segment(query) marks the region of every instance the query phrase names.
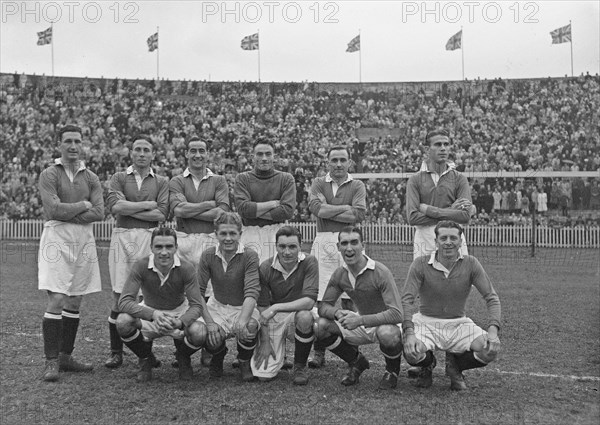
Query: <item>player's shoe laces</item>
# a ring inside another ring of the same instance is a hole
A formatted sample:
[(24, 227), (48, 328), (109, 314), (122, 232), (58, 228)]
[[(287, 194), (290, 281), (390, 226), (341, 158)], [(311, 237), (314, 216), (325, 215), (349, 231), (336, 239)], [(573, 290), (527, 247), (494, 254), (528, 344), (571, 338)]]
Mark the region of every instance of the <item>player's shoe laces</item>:
[(251, 382), (255, 380), (257, 380), (256, 379), (253, 374), (251, 369), (250, 360), (240, 360), (239, 362), (239, 366), (240, 374), (242, 381), (247, 382)]
[(446, 362), (445, 371), (446, 375), (450, 377), (451, 384), (450, 385), (451, 390), (460, 391), (467, 390), (467, 386), (465, 382), (464, 377), (458, 366), (456, 362), (456, 358), (454, 354), (446, 352)]
[(308, 382), (308, 376), (307, 369), (306, 365), (300, 364), (295, 364), (293, 367), (293, 384), (296, 385), (306, 385)]
[(123, 362), (123, 353), (121, 352), (111, 352), (110, 356), (106, 361), (104, 364), (105, 367), (112, 369), (117, 368), (121, 366)]
[(45, 367), (43, 372), (42, 379), (47, 382), (56, 382), (59, 378), (59, 368), (57, 359), (50, 360), (46, 360)]
[(351, 363), (349, 363), (349, 368), (347, 374), (343, 378), (341, 382), (342, 385), (347, 386), (355, 385), (359, 382), (359, 378), (363, 371), (370, 368), (369, 361), (359, 352), (357, 358)]
[(421, 367), (420, 370), (419, 375), (415, 381), (413, 381), (413, 385), (420, 388), (428, 388), (432, 386), (433, 380), (433, 369), (436, 367), (437, 363), (435, 356), (433, 356), (433, 361), (429, 366), (425, 367)]
[(137, 374), (137, 382), (141, 383), (150, 381), (152, 378), (152, 359), (149, 357), (143, 359), (139, 358), (139, 370)]
[(325, 351), (323, 350), (315, 350), (314, 352), (314, 356), (308, 360), (308, 365), (310, 368), (314, 368), (318, 369), (323, 367), (325, 364)]
[(386, 371), (383, 376), (379, 383), (378, 389), (383, 390), (388, 390), (393, 389), (397, 387), (398, 376), (397, 374), (392, 372)]
[(70, 354), (60, 353), (58, 362), (60, 371), (71, 372), (89, 372), (93, 370), (93, 365), (90, 363), (83, 363), (79, 362), (73, 358)]

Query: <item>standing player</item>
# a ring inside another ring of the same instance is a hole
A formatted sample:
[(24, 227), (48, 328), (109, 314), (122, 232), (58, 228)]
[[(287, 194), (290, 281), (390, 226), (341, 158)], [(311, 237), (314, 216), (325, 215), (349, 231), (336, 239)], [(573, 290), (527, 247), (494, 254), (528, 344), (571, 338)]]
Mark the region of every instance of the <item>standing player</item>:
[[(120, 313), (117, 319), (117, 327), (120, 335), (125, 343), (139, 358), (139, 371), (137, 377), (138, 382), (146, 382), (152, 380), (152, 369), (155, 359), (152, 353), (152, 340), (165, 336), (172, 336), (177, 350), (176, 354), (179, 365), (179, 379), (184, 380), (191, 380), (193, 376), (190, 356), (204, 345), (207, 334), (206, 325), (196, 321), (206, 307), (200, 293), (195, 266), (177, 256), (177, 238), (175, 230), (164, 227), (153, 230), (151, 237), (151, 254), (135, 263), (125, 283), (119, 303)], [(140, 289), (144, 298), (142, 303), (137, 302)]]
[[(415, 385), (421, 387), (430, 387), (432, 383), (432, 372), (437, 363), (433, 353), (434, 349), (446, 351), (446, 374), (450, 377), (452, 390), (466, 390), (466, 386), (462, 371), (485, 366), (495, 359), (500, 348), (499, 331), (501, 314), (500, 301), (484, 269), (475, 257), (461, 254), (462, 226), (451, 221), (440, 221), (435, 228), (437, 252), (415, 259), (411, 265), (406, 281), (402, 297), (404, 312), (404, 348), (406, 360), (412, 365), (420, 367), (420, 372)], [(465, 315), (465, 305), (472, 286), (475, 286), (485, 300), (490, 318), (488, 332), (484, 331)], [(415, 300), (418, 295), (421, 299), (419, 312), (415, 314)]]
[[(396, 387), (401, 362), (402, 346), (402, 334), (399, 326), (402, 321), (402, 310), (400, 294), (390, 270), (383, 264), (373, 260), (365, 255), (362, 234), (358, 227), (348, 226), (340, 230), (338, 246), (345, 264), (333, 273), (319, 307), (319, 318), (315, 326), (317, 341), (349, 364), (349, 370), (340, 383), (346, 386), (357, 384), (363, 371), (370, 367), (368, 360), (359, 352), (357, 346), (378, 342), (385, 359), (386, 371), (379, 384), (379, 389), (391, 389)], [(358, 313), (352, 311), (336, 307), (336, 302), (342, 293), (346, 293), (357, 307)]]
[(155, 174), (151, 166), (155, 153), (151, 138), (146, 135), (135, 136), (131, 151), (132, 164), (126, 171), (115, 173), (110, 180), (107, 199), (107, 207), (116, 217), (116, 224), (112, 232), (108, 263), (114, 300), (108, 321), (110, 335), (111, 355), (104, 365), (109, 368), (118, 368), (123, 363), (123, 344), (116, 327), (116, 320), (119, 314), (118, 305), (123, 286), (128, 277), (135, 262), (149, 254), (150, 248), (151, 229), (157, 227), (160, 222), (164, 222), (168, 215), (168, 179)]
[[(414, 242), (413, 258), (430, 254), (435, 251), (435, 240), (434, 229), (436, 224), (442, 220), (449, 220), (468, 225), (471, 215), (475, 213), (475, 209), (472, 203), (470, 187), (466, 177), (455, 170), (455, 164), (449, 161), (451, 142), (449, 135), (445, 130), (435, 130), (428, 133), (425, 139), (428, 146), (428, 158), (423, 163), (420, 170), (408, 179), (406, 194), (407, 216), (409, 224), (416, 226)], [(464, 240), (460, 250), (465, 256), (468, 252), (466, 244)]]
[[(330, 278), (334, 271), (344, 263), (337, 248), (338, 234), (341, 229), (349, 225), (356, 225), (364, 219), (366, 210), (366, 191), (364, 183), (354, 179), (348, 172), (350, 164), (348, 149), (342, 146), (334, 146), (328, 151), (329, 171), (325, 177), (318, 177), (313, 181), (310, 194), (309, 209), (317, 218), (317, 234), (312, 246), (311, 254), (318, 258), (319, 270), (319, 302), (321, 301)], [(309, 367), (320, 368), (325, 364), (325, 348), (315, 342), (315, 353), (313, 358), (309, 360)], [(346, 305), (350, 301), (343, 295), (342, 300), (342, 308), (353, 310)]]
[[(200, 256), (205, 249), (216, 244), (215, 240), (212, 234), (214, 230), (214, 220), (224, 213), (230, 210), (229, 201), (229, 190), (225, 177), (215, 174), (207, 167), (208, 153), (207, 142), (194, 135), (187, 143), (186, 155), (188, 166), (182, 174), (174, 177), (169, 183), (170, 203), (171, 214), (176, 218), (179, 243), (179, 255), (194, 265), (198, 265)], [(210, 357), (203, 349), (201, 358), (204, 365), (208, 364)], [(206, 293), (207, 300), (212, 294), (212, 287), (209, 283)]]
[(48, 295), (47, 305), (42, 324), (46, 362), (42, 378), (45, 381), (58, 381), (60, 371), (84, 372), (93, 370), (92, 364), (78, 362), (72, 356), (79, 323), (79, 310), (83, 295), (101, 291), (101, 284), (96, 246), (91, 222), (100, 221), (104, 218), (104, 207), (101, 184), (96, 174), (90, 171), (81, 160), (82, 150), (82, 129), (73, 125), (66, 125), (57, 132), (61, 156), (55, 163), (41, 173), (39, 184), (45, 219), (38, 258), (38, 282), (40, 290), (46, 290)]
[(243, 245), (254, 249), (259, 255), (261, 262), (275, 255), (274, 242), (276, 233), (284, 222), (292, 218), (296, 205), (296, 187), (293, 176), (289, 173), (274, 170), (274, 148), (272, 143), (265, 139), (259, 139), (255, 144), (253, 149), (254, 170), (241, 173), (236, 177), (234, 188), (234, 197), (237, 210), (242, 219), (244, 227), (242, 238)]
[(209, 374), (212, 379), (219, 378), (223, 375), (223, 361), (227, 352), (226, 339), (236, 336), (240, 372), (242, 380), (247, 382), (254, 380), (250, 364), (259, 331), (259, 313), (255, 306), (260, 290), (258, 254), (253, 250), (243, 246), (240, 242), (242, 231), (242, 221), (238, 214), (229, 212), (220, 215), (215, 221), (215, 230), (219, 246), (206, 249), (201, 256), (199, 270), (199, 278), (200, 290), (204, 295), (209, 279), (212, 283), (214, 293), (207, 302), (207, 308), (203, 313), (203, 319), (208, 329), (207, 349), (212, 355), (209, 367)]
[[(475, 213), (475, 208), (472, 203), (470, 187), (465, 176), (456, 171), (454, 163), (449, 160), (451, 142), (448, 132), (444, 130), (436, 130), (428, 132), (425, 139), (428, 148), (428, 156), (417, 173), (408, 179), (406, 194), (407, 216), (409, 224), (416, 226), (413, 247), (413, 259), (430, 254), (435, 251), (435, 238), (434, 229), (436, 224), (442, 220), (449, 220), (468, 225), (471, 216)], [(461, 246), (461, 254), (468, 255), (467, 245), (463, 234), (463, 242)], [(409, 368), (408, 373), (409, 377), (416, 377), (420, 372), (415, 368)]]
[(307, 360), (314, 337), (313, 330), (314, 319), (311, 311), (317, 298), (319, 273), (317, 260), (314, 256), (301, 253), (301, 234), (295, 227), (283, 226), (276, 234), (276, 243), (277, 255), (264, 261), (260, 266), (261, 293), (258, 302), (261, 328), (258, 348), (256, 349), (251, 365), (254, 376), (267, 380), (273, 379), (284, 365), (285, 339), (294, 337), (295, 349), (293, 379), (294, 385), (305, 385), (309, 382), (306, 370)]

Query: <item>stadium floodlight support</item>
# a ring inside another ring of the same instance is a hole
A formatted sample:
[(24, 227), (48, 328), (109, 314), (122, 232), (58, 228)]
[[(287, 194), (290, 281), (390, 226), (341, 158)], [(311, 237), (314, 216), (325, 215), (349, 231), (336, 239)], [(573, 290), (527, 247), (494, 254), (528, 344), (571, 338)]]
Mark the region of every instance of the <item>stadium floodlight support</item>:
[(51, 22), (51, 35), (52, 33), (51, 39), (51, 43), (50, 41), (51, 47), (51, 62), (52, 75), (53, 79), (55, 75), (54, 68), (54, 37), (53, 22)]
[(465, 79), (464, 66), (464, 38), (463, 26), (461, 26), (461, 51), (462, 69), (462, 77), (463, 83)]
[(359, 27), (359, 38), (360, 42), (359, 51), (359, 84), (362, 83), (362, 44), (361, 31)]
[(259, 44), (257, 50), (258, 69), (258, 81), (260, 84), (261, 80), (260, 63), (260, 52), (261, 48), (260, 41), (260, 31), (258, 28), (257, 32), (258, 36), (258, 40)]
[(571, 19), (569, 22), (569, 26), (571, 30), (570, 50), (571, 56), (571, 71), (572, 77), (574, 76), (573, 63), (573, 41), (572, 28)]
[[(156, 48), (157, 53), (156, 57), (157, 63), (157, 84), (161, 84), (159, 82), (159, 58), (160, 44)], [(157, 25), (157, 31), (156, 33), (158, 38), (159, 31), (159, 28)], [(159, 38), (159, 43), (160, 43), (160, 39)]]

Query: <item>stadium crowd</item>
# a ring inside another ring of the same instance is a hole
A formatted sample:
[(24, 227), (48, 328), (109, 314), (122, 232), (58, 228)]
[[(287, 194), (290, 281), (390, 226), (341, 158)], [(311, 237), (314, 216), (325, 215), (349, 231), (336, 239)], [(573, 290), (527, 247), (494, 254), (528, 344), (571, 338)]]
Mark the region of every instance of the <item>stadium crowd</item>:
[[(478, 90), (442, 84), (437, 92), (399, 93), (393, 90), (356, 91), (308, 83), (274, 84), (180, 81), (94, 80), (3, 74), (0, 90), (0, 159), (2, 167), (0, 218), (21, 219), (42, 217), (37, 184), (38, 175), (56, 155), (54, 136), (55, 126), (75, 122), (84, 130), (86, 162), (105, 184), (114, 172), (128, 167), (131, 138), (138, 133), (152, 134), (157, 148), (155, 171), (171, 178), (185, 169), (185, 139), (194, 134), (211, 141), (209, 169), (226, 176), (231, 191), (236, 174), (251, 168), (250, 150), (255, 137), (266, 136), (275, 143), (279, 169), (293, 173), (296, 180), (298, 201), (295, 221), (313, 221), (308, 208), (308, 192), (313, 178), (326, 174), (328, 148), (336, 143), (349, 145), (355, 165), (351, 173), (411, 172), (419, 169), (425, 150), (423, 139), (428, 127), (450, 128), (454, 142), (453, 159), (459, 171), (594, 171), (600, 169), (600, 139), (598, 128), (600, 105), (600, 77), (587, 75), (576, 78), (474, 82)], [(598, 179), (537, 179), (471, 179), (473, 200), (478, 212), (472, 223), (495, 225), (526, 225), (535, 209), (544, 225), (597, 225), (600, 220), (600, 189)], [(405, 179), (370, 179), (367, 183), (367, 222), (404, 224)], [(394, 129), (393, 135), (358, 140), (356, 130), (368, 128)]]

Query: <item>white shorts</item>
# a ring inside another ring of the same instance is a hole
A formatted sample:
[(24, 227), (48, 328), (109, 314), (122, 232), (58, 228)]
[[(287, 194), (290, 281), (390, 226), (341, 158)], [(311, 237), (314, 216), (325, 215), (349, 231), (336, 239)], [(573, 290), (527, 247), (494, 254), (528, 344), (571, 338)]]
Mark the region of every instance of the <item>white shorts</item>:
[[(321, 301), (322, 299), (330, 279), (335, 270), (343, 265), (343, 259), (337, 247), (338, 237), (339, 232), (318, 232), (312, 245), (311, 254), (317, 258), (319, 269), (319, 289), (317, 301)], [(347, 298), (347, 294), (342, 294), (342, 298)]]
[(416, 338), (422, 342), (427, 348), (427, 350), (434, 350), (436, 349), (453, 353), (462, 353), (469, 350), (473, 341), (483, 335), (487, 335), (487, 332), (475, 324), (470, 318), (466, 317), (451, 319), (441, 319), (423, 315), (418, 313), (413, 316), (414, 329)]
[(45, 223), (40, 242), (38, 258), (38, 288), (71, 296), (78, 296), (101, 291), (101, 283), (98, 259), (92, 224), (77, 224), (52, 220)]
[(275, 359), (269, 357), (268, 367), (258, 369), (255, 365), (254, 354), (251, 363), (252, 372), (254, 376), (262, 378), (272, 378), (276, 376), (283, 366), (285, 355), (285, 343), (286, 339), (294, 343), (295, 335), (295, 316), (296, 312), (282, 312), (276, 314), (267, 324), (269, 331), (270, 343), (276, 355)]
[[(360, 326), (352, 330), (348, 330), (342, 327), (341, 323), (335, 320), (335, 323), (341, 331), (343, 339), (350, 344), (355, 346), (371, 344), (375, 343), (379, 343), (379, 341), (376, 334), (378, 326), (372, 327), (368, 327)], [(390, 325), (393, 326), (397, 326), (400, 331), (401, 329), (401, 324)]]
[[(415, 226), (415, 233), (413, 247), (413, 260), (424, 255), (429, 255), (436, 250), (435, 241), (435, 226)], [(468, 255), (467, 243), (463, 232), (462, 237), (462, 243), (460, 251), (463, 255)]]
[[(175, 339), (184, 339), (184, 331), (178, 329), (165, 332), (161, 330), (155, 322), (141, 319), (142, 327), (141, 331), (143, 336), (146, 340), (153, 340), (162, 337), (169, 336)], [(174, 316), (177, 318), (181, 317), (187, 310), (189, 306), (187, 298), (184, 302), (174, 310), (160, 310), (163, 312)], [(142, 301), (139, 305), (145, 305)]]
[(108, 260), (109, 271), (112, 289), (116, 293), (120, 294), (129, 275), (136, 261), (147, 256), (151, 253), (150, 246), (151, 237), (153, 229), (142, 229), (136, 228), (132, 229), (118, 228), (114, 228), (112, 232)]
[[(180, 257), (194, 265), (198, 272), (201, 254), (208, 248), (219, 244), (214, 233), (209, 234), (199, 233), (192, 233), (188, 234), (183, 232), (177, 232), (178, 254)], [(213, 291), (211, 282), (209, 280), (205, 294), (206, 297), (212, 297)]]
[(242, 245), (252, 249), (259, 254), (259, 264), (272, 257), (276, 254), (276, 245), (275, 236), (278, 230), (286, 224), (283, 223), (276, 223), (278, 224), (267, 225), (262, 227), (256, 226), (244, 226), (242, 231), (241, 240)]
[[(208, 300), (207, 305), (208, 311), (215, 323), (221, 327), (225, 331), (226, 339), (236, 336), (233, 331), (234, 325), (238, 318), (242, 310), (242, 306), (238, 306), (226, 305), (219, 302), (213, 296)], [(255, 319), (258, 323), (260, 315), (259, 311), (255, 308), (251, 315), (251, 318)], [(199, 318), (198, 321), (204, 322), (203, 318)]]

